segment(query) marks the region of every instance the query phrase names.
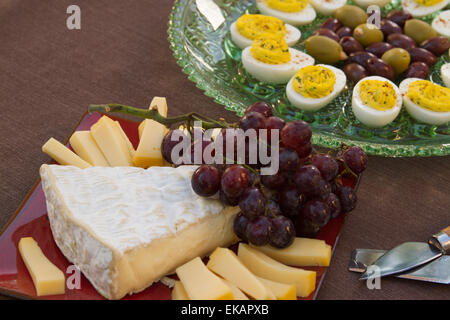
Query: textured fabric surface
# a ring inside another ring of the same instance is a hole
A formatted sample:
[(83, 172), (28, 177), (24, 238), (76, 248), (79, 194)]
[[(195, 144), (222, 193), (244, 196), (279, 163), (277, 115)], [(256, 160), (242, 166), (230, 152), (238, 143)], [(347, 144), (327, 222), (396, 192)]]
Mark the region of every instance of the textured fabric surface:
[[(154, 95), (167, 96), (170, 116), (194, 110), (210, 117), (224, 117), (230, 121), (238, 119), (207, 97), (182, 73), (171, 53), (167, 39), (167, 22), (173, 2), (166, 0), (79, 0), (75, 1), (59, 0), (36, 1), (32, 0), (1, 0), (0, 5), (0, 91), (3, 122), (0, 126), (0, 204), (0, 227), (6, 224), (38, 177), (38, 168), (50, 159), (40, 151), (42, 144), (50, 137), (65, 141), (89, 104), (114, 102), (145, 107)], [(397, 279), (382, 279), (381, 290), (368, 290), (365, 283), (357, 280), (358, 276), (346, 270), (351, 251), (355, 248), (372, 248), (387, 249), (403, 241), (425, 241), (427, 237), (450, 223), (450, 158), (394, 159), (371, 157), (358, 192), (359, 201), (357, 209), (348, 216), (329, 269), (319, 294), (318, 299), (450, 299), (447, 286)], [(82, 13), (82, 30), (70, 31), (66, 28), (66, 8), (72, 4), (80, 5)]]

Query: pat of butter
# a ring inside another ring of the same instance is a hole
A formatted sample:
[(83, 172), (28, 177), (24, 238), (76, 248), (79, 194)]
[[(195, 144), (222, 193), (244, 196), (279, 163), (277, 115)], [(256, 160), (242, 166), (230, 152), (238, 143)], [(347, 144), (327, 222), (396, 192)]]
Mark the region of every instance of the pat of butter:
[(207, 266), (210, 270), (219, 275), (233, 284), (248, 295), (258, 300), (275, 300), (273, 293), (264, 286), (246, 267), (230, 249), (222, 248), (217, 248), (211, 255)]
[(132, 160), (130, 152), (125, 141), (119, 131), (116, 122), (106, 116), (102, 116), (91, 128), (91, 134), (97, 144), (108, 162), (112, 166), (132, 166)]
[[(164, 166), (164, 160), (161, 151), (161, 144), (167, 129), (164, 125), (149, 119), (145, 119), (139, 127), (140, 137), (140, 141), (133, 159), (134, 166), (145, 168), (152, 166)], [(154, 97), (150, 105), (150, 108), (156, 107), (161, 115), (167, 116), (167, 103), (165, 97)]]
[(186, 291), (181, 281), (176, 281), (172, 291), (172, 296), (171, 294), (172, 300), (189, 300), (189, 296), (188, 296)]
[(270, 257), (282, 263), (292, 266), (322, 266), (326, 267), (329, 266), (331, 257), (331, 246), (328, 245), (322, 240), (303, 238), (295, 238), (294, 242), (289, 247), (281, 249), (270, 247), (272, 246), (260, 246), (262, 247), (251, 246)]
[(94, 166), (109, 166), (109, 164), (104, 156), (98, 147), (95, 141), (92, 137), (90, 131), (77, 131), (72, 135), (70, 139), (70, 143), (75, 152), (84, 160)]
[(190, 300), (233, 300), (233, 295), (231, 289), (225, 284), (226, 283), (209, 270), (203, 263), (199, 257), (198, 257), (185, 264), (177, 268), (176, 272), (182, 283), (188, 295)]
[(296, 294), (301, 297), (307, 297), (315, 290), (316, 272), (287, 266), (273, 259), (261, 252), (243, 243), (239, 243), (238, 257), (251, 272), (257, 276), (266, 279), (277, 282), (294, 285), (296, 288)]
[(62, 271), (49, 261), (40, 248), (35, 240), (30, 237), (20, 239), (18, 247), (23, 260), (31, 276), (36, 289), (37, 296), (52, 295), (65, 294), (65, 277)]
[(92, 166), (91, 165), (54, 138), (50, 138), (42, 147), (42, 151), (47, 154), (60, 164), (63, 165), (68, 165), (75, 166), (81, 169), (87, 168)]
[(267, 288), (271, 290), (275, 296), (277, 300), (295, 300), (297, 299), (296, 294), (296, 289), (294, 285), (286, 284), (269, 280), (258, 277), (257, 277), (260, 282), (264, 284)]

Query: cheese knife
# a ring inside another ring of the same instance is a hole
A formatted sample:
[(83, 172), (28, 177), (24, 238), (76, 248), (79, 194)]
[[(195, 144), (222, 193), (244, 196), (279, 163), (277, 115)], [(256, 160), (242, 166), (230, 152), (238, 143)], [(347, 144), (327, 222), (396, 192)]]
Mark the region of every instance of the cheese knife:
[[(450, 254), (450, 226), (449, 226), (440, 232), (432, 236), (427, 243), (423, 242), (406, 242), (386, 252), (373, 263), (367, 267), (367, 269), (359, 279), (363, 281), (375, 276), (380, 277), (402, 273), (418, 267), (434, 260), (446, 254)], [(376, 271), (373, 267), (377, 267)]]
[[(450, 284), (450, 255), (445, 255), (436, 259), (429, 263), (419, 267), (394, 276), (399, 278), (408, 279), (443, 284)], [(368, 265), (370, 265), (376, 261), (380, 257), (387, 252), (386, 250), (366, 249), (353, 249), (348, 268), (348, 270), (353, 272), (362, 273), (366, 271)]]

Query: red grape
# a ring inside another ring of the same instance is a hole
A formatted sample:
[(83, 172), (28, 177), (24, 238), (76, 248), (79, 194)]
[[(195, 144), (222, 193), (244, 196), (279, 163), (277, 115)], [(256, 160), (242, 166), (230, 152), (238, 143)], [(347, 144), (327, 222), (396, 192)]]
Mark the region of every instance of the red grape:
[(226, 195), (223, 191), (224, 190), (220, 190), (219, 193), (219, 197), (222, 203), (227, 206), (237, 206), (239, 202), (239, 197), (230, 197)]
[(367, 165), (367, 156), (363, 150), (359, 147), (357, 146), (353, 146), (345, 151), (343, 155), (343, 158), (346, 164), (354, 173), (359, 174), (363, 172), (366, 169)]
[(328, 155), (322, 154), (324, 155), (316, 155), (312, 157), (312, 164), (318, 168), (321, 173), (322, 177), (327, 181), (331, 181), (335, 179), (338, 174), (339, 170), (338, 162), (333, 158), (329, 155)]
[(281, 139), (284, 146), (291, 148), (295, 150), (300, 147), (309, 143), (312, 135), (312, 131), (308, 123), (304, 121), (298, 120), (290, 122), (285, 125), (281, 132)]
[(235, 233), (241, 240), (246, 241), (247, 241), (246, 236), (246, 229), (249, 222), (248, 218), (240, 212), (235, 216), (233, 227)]
[(221, 179), (221, 174), (219, 170), (215, 167), (208, 165), (203, 165), (197, 168), (192, 177), (191, 182), (192, 187), (195, 192), (199, 195), (205, 197), (209, 197), (215, 195), (219, 191)]
[(271, 144), (272, 130), (279, 130), (279, 132), (278, 136), (280, 137), (281, 131), (282, 129), (285, 125), (286, 124), (284, 120), (278, 117), (273, 116), (268, 118), (267, 118), (266, 122), (267, 134), (267, 142)]
[(279, 170), (283, 172), (289, 172), (294, 171), (298, 168), (300, 161), (298, 154), (294, 150), (287, 148), (282, 148), (279, 153)]
[(330, 193), (329, 196), (323, 201), (326, 203), (330, 210), (331, 218), (336, 218), (341, 212), (341, 206), (339, 198), (334, 193)]
[(244, 215), (249, 219), (253, 220), (259, 216), (263, 215), (265, 212), (266, 200), (261, 190), (255, 187), (247, 188), (240, 198), (239, 202), (239, 206)]
[(322, 227), (326, 225), (330, 219), (330, 210), (327, 205), (323, 202), (318, 200), (310, 200), (304, 205), (303, 212), (303, 218), (310, 221), (314, 223), (320, 227)]
[(356, 193), (351, 187), (347, 186), (341, 186), (337, 191), (337, 195), (339, 198), (341, 204), (342, 210), (342, 211), (347, 213), (355, 209), (357, 201), (357, 197)]
[(229, 197), (239, 197), (244, 191), (248, 187), (249, 183), (248, 171), (243, 167), (239, 165), (232, 165), (226, 169), (222, 176), (221, 187), (224, 193)]
[(285, 175), (280, 171), (279, 170), (276, 174), (270, 175), (262, 175), (261, 178), (261, 182), (266, 186), (271, 189), (278, 189), (284, 186), (286, 179)]
[(244, 117), (240, 119), (239, 123), (239, 127), (245, 131), (250, 129), (254, 129), (258, 133), (259, 128), (260, 129), (266, 129), (266, 119), (261, 113), (253, 112), (248, 112)]
[(258, 216), (254, 221), (250, 221), (247, 225), (245, 235), (249, 242), (254, 245), (258, 246), (262, 246), (268, 244), (270, 240), (270, 235), (272, 228), (272, 223), (271, 219), (265, 216)]
[[(176, 159), (172, 159), (171, 154), (173, 149), (178, 143), (182, 142), (184, 137), (185, 137), (184, 133), (180, 130), (177, 130), (177, 135), (180, 135), (179, 136), (178, 140), (174, 141), (172, 141), (172, 137), (175, 131), (176, 130), (171, 130), (167, 132), (167, 133), (164, 137), (162, 142), (161, 149), (162, 155), (164, 159), (168, 162), (172, 164), (176, 161)], [(181, 150), (178, 156), (181, 158), (183, 155)], [(185, 141), (189, 141), (190, 144), (190, 140), (184, 139)], [(189, 150), (186, 145), (186, 148), (183, 148)]]
[(296, 235), (300, 237), (304, 237), (313, 238), (317, 235), (320, 230), (320, 228), (317, 224), (305, 219), (304, 220), (302, 216), (300, 216), (295, 220)]
[(301, 214), (303, 206), (305, 199), (304, 195), (299, 192), (295, 187), (288, 187), (281, 191), (280, 195), (280, 199), (279, 201), (282, 212), (286, 215), (293, 217)]
[(266, 206), (266, 210), (267, 216), (274, 218), (282, 215), (282, 212), (278, 203), (272, 200), (269, 200)]
[(295, 231), (295, 227), (291, 219), (284, 216), (278, 216), (272, 220), (272, 229), (270, 235), (270, 243), (273, 247), (280, 248), (285, 248), (289, 246), (293, 243), (295, 236), (296, 232)]
[(297, 148), (295, 150), (300, 158), (305, 158), (309, 156), (311, 154), (312, 150), (312, 146), (310, 142), (307, 143), (307, 144), (300, 146)]
[(273, 114), (272, 107), (271, 109), (270, 105), (265, 102), (264, 102), (260, 101), (262, 102), (257, 102), (253, 104), (246, 109), (245, 114), (252, 112), (256, 112), (261, 114), (265, 116), (264, 117), (268, 118), (272, 116)]
[(318, 168), (312, 165), (305, 165), (298, 169), (294, 176), (294, 181), (298, 189), (302, 193), (312, 193), (319, 189), (322, 179), (321, 174)]

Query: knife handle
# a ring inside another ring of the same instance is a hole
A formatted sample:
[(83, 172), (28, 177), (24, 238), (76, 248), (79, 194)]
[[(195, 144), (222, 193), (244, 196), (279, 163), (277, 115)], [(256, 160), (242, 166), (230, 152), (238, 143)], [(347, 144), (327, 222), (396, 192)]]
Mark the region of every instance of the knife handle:
[(440, 250), (441, 250), (443, 254), (450, 254), (450, 225), (442, 230), (437, 234), (433, 235), (431, 239), (429, 241), (430, 244), (436, 247)]

